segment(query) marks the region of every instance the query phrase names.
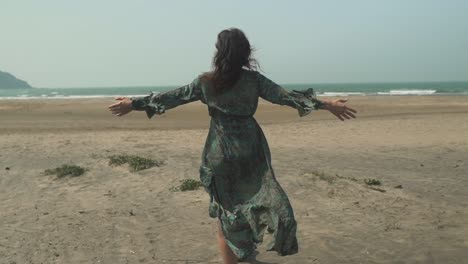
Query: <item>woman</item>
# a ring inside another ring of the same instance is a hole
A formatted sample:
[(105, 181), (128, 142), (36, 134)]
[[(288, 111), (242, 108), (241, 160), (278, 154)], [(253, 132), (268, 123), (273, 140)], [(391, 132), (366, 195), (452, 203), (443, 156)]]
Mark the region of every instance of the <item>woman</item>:
[(183, 104), (199, 100), (207, 105), (211, 119), (210, 127), (204, 148), (199, 172), (201, 181), (210, 196), (209, 215), (213, 218), (218, 218), (218, 242), (224, 263), (237, 263), (237, 260), (243, 260), (253, 253), (257, 243), (261, 243), (265, 229), (273, 234), (273, 238), (267, 249), (276, 251), (281, 255), (289, 255), (299, 252), (296, 236), (296, 222), (287, 196), (277, 181), (272, 167), (269, 147), (261, 128), (253, 117), (260, 97), (273, 103), (292, 107), (298, 110), (299, 117), (305, 116), (314, 110), (326, 109), (343, 121), (354, 117), (355, 110), (345, 105), (346, 100), (317, 100), (313, 89), (291, 92), (286, 90), (256, 71), (256, 61), (251, 57), (252, 49), (242, 30), (232, 28), (218, 33), (216, 47), (217, 51), (213, 59), (214, 70), (199, 76), (189, 84), (164, 93), (152, 93), (146, 96), (129, 98), (117, 97), (118, 102), (109, 106), (110, 111), (117, 116), (122, 116), (133, 110), (146, 112), (148, 118)]

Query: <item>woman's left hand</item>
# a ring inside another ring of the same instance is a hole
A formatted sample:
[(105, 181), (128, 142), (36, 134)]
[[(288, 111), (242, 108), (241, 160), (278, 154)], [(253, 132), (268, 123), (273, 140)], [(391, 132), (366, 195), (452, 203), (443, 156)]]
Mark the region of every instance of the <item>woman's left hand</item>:
[(357, 111), (345, 105), (348, 99), (339, 99), (335, 100), (332, 100), (328, 101), (324, 100), (324, 105), (323, 109), (329, 110), (330, 112), (336, 116), (343, 122), (345, 117), (347, 119), (356, 118), (355, 113), (357, 113)]
[(114, 99), (120, 101), (114, 104), (108, 106), (109, 110), (113, 113), (112, 114), (119, 116), (122, 116), (132, 111), (132, 100), (126, 97), (117, 97)]

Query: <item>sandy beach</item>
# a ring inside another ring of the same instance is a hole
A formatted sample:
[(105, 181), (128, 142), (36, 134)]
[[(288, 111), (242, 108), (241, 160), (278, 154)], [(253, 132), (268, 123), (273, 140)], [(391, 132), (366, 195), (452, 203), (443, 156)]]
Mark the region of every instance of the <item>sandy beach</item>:
[[(148, 119), (144, 112), (134, 112), (122, 117), (113, 116), (106, 107), (115, 101), (111, 98), (90, 99), (36, 100), (0, 100), (0, 253), (0, 264), (54, 263), (220, 263), (216, 241), (216, 221), (208, 216), (208, 194), (202, 189), (184, 192), (170, 191), (184, 179), (199, 179), (198, 169), (209, 123), (207, 107), (198, 101), (170, 110), (166, 114)], [(272, 153), (272, 164), (278, 180), (290, 198), (298, 224), (299, 254), (281, 257), (274, 252), (266, 252), (264, 245), (259, 245), (258, 254), (250, 263), (444, 263), (468, 263), (468, 96), (349, 96), (349, 105), (358, 111), (358, 119), (342, 122), (327, 111), (317, 111), (300, 119), (295, 109), (262, 101), (255, 116), (266, 136)], [(121, 154), (137, 155), (163, 161), (163, 165), (132, 173), (126, 166), (110, 166), (108, 156)], [(82, 176), (60, 178), (42, 173), (63, 164), (76, 164), (88, 169)], [(366, 178), (380, 180), (382, 185), (371, 188), (363, 182)]]

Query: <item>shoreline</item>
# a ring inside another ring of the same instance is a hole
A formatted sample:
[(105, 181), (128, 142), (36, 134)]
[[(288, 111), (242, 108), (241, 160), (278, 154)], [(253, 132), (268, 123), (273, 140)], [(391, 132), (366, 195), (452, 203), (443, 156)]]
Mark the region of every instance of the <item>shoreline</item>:
[[(207, 106), (199, 101), (180, 106), (169, 110), (164, 115), (156, 115), (149, 120), (144, 112), (134, 111), (122, 117), (113, 116), (107, 108), (107, 106), (116, 102), (113, 98), (91, 98), (93, 99), (31, 100), (2, 100), (0, 104), (0, 134), (11, 133), (35, 133), (60, 130), (70, 132), (75, 131), (86, 132), (98, 130), (102, 131), (115, 129), (124, 130), (149, 130), (153, 129), (168, 130), (193, 129), (208, 129), (210, 117), (207, 110)], [(323, 97), (329, 99), (348, 98), (347, 105), (357, 110), (358, 114), (356, 119), (350, 121), (356, 121), (368, 119), (391, 118), (402, 118), (420, 116), (447, 114), (463, 114), (468, 113), (468, 97), (438, 96), (412, 96), (365, 96)], [(324, 110), (314, 111), (303, 117), (299, 117), (296, 110), (287, 106), (275, 105), (260, 98), (254, 118), (262, 125), (302, 122), (313, 122), (321, 120), (340, 121), (329, 112)], [(347, 119), (344, 123), (350, 122)]]
[[(354, 92), (345, 93), (347, 92), (328, 92), (334, 95), (326, 94), (317, 94), (317, 97), (335, 98), (344, 97), (406, 97), (410, 97), (443, 96), (468, 96), (468, 92), (458, 93), (444, 93), (422, 94), (366, 94), (357, 94)], [(119, 96), (130, 97), (144, 96), (148, 94), (140, 95), (122, 95), (118, 94), (116, 95), (105, 95), (73, 96), (49, 96), (44, 97), (40, 96), (22, 97), (0, 97), (0, 102), (3, 101), (30, 100), (34, 101), (35, 100), (69, 100), (92, 99), (105, 99), (114, 98)]]

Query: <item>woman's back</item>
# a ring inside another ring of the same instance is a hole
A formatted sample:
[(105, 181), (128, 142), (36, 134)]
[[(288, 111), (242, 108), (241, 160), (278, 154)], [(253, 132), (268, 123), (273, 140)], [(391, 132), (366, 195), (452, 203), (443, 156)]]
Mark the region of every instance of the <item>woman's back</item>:
[(211, 115), (212, 112), (220, 112), (224, 114), (238, 116), (252, 116), (257, 109), (259, 97), (276, 104), (289, 106), (297, 109), (301, 117), (318, 108), (317, 101), (312, 89), (307, 90), (300, 94), (296, 92), (291, 92), (286, 90), (257, 71), (246, 70), (242, 70), (239, 80), (232, 86), (224, 90), (220, 93), (216, 93), (212, 84), (206, 77), (201, 76), (194, 80), (191, 85), (192, 93), (196, 94), (199, 93), (200, 100), (207, 105)]
[(200, 88), (202, 93), (201, 100), (203, 103), (207, 104), (210, 110), (217, 110), (225, 114), (240, 116), (252, 116), (255, 112), (257, 108), (259, 95), (258, 90), (259, 82), (258, 73), (253, 71), (243, 70), (239, 80), (231, 87), (224, 89), (222, 93), (217, 94), (211, 82), (205, 78), (201, 77)]

